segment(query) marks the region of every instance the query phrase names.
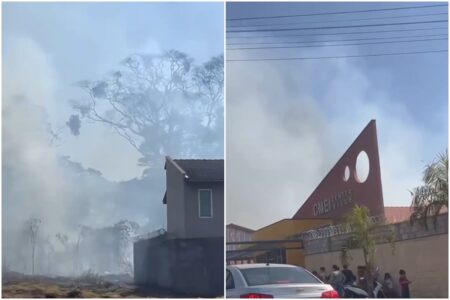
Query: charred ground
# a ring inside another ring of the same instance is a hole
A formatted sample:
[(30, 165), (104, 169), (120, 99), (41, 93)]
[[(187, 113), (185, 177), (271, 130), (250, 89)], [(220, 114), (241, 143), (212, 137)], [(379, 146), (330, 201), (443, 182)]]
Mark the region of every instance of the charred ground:
[(189, 297), (190, 295), (175, 293), (171, 291), (155, 287), (138, 287), (133, 284), (133, 278), (128, 275), (112, 275), (100, 276), (92, 272), (88, 272), (78, 277), (49, 276), (35, 275), (34, 276), (10, 271), (5, 271), (2, 275), (2, 298), (138, 298), (147, 297), (166, 298)]

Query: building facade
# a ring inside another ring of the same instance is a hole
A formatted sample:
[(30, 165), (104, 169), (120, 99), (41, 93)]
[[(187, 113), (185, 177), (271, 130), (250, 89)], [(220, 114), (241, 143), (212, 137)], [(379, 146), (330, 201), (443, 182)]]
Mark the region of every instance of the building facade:
[(196, 238), (223, 237), (224, 217), (224, 160), (186, 160), (172, 159), (166, 156), (166, 192), (163, 199), (163, 203), (167, 205), (167, 233), (174, 238)]
[[(386, 225), (394, 228), (397, 249), (394, 254), (388, 243), (377, 245), (376, 262), (382, 272), (390, 272), (393, 277), (397, 279), (398, 269), (405, 269), (410, 279), (414, 282), (410, 287), (414, 297), (448, 297), (448, 213), (446, 208), (440, 211), (438, 226), (436, 230), (425, 230), (417, 225), (411, 226), (409, 220), (411, 212), (409, 207), (384, 207), (375, 119), (371, 120), (324, 178), (303, 203), (291, 219), (284, 219), (257, 230), (253, 234), (254, 245), (245, 246), (250, 254), (258, 262), (270, 261), (299, 265), (317, 271), (322, 265), (329, 270), (333, 264), (341, 264), (341, 254), (342, 242), (346, 236), (346, 232), (339, 232), (345, 216), (350, 213), (354, 205), (363, 205), (368, 208), (372, 217), (377, 220), (383, 220)], [(357, 266), (363, 263), (360, 249), (352, 249), (350, 255), (354, 258), (349, 267), (355, 271)], [(366, 170), (357, 165), (366, 159)], [(293, 241), (297, 241), (298, 247), (293, 247)]]
[[(253, 237), (254, 230), (245, 227), (230, 223), (226, 227), (226, 239), (227, 243), (237, 243), (248, 242), (252, 241)], [(230, 253), (227, 257), (227, 264), (240, 264), (251, 263), (255, 262), (253, 256), (241, 252), (239, 252), (247, 246), (244, 244), (227, 244), (226, 249), (227, 253)]]
[(224, 160), (179, 160), (166, 157), (165, 167), (166, 173), (166, 191), (163, 198), (163, 202), (167, 209), (167, 229), (158, 234), (137, 240), (134, 244), (134, 279), (136, 284), (140, 286), (156, 286), (182, 293), (187, 297), (215, 297), (223, 295), (224, 237)]

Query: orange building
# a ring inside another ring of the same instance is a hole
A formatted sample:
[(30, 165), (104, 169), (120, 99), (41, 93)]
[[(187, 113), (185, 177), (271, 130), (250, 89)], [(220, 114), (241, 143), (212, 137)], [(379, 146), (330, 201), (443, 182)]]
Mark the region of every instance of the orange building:
[(272, 250), (261, 251), (254, 253), (256, 262), (266, 262), (268, 259), (272, 262), (293, 264), (295, 265), (304, 266), (304, 254), (302, 248), (301, 242), (297, 240), (293, 242), (288, 240), (299, 234), (308, 230), (331, 224), (331, 220), (327, 219), (310, 219), (304, 220), (284, 219), (264, 227), (258, 230), (253, 233), (253, 241), (261, 242), (268, 241), (275, 241), (286, 240), (283, 242), (271, 243)]

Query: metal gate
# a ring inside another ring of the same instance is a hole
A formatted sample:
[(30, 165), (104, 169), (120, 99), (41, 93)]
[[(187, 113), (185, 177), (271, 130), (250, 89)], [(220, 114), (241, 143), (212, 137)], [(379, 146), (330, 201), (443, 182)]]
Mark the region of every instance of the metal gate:
[[(226, 260), (228, 264), (257, 263), (286, 263), (286, 254), (287, 250), (299, 250), (303, 249), (302, 239), (290, 239), (288, 240), (272, 240), (256, 241), (234, 242), (227, 242)], [(228, 246), (232, 246), (234, 245), (238, 245), (231, 250)]]

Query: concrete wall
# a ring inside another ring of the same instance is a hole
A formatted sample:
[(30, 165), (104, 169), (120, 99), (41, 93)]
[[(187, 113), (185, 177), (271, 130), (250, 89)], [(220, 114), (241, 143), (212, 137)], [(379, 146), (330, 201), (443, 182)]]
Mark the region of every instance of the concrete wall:
[(185, 212), (184, 190), (185, 180), (184, 176), (174, 165), (171, 161), (166, 161), (166, 171), (167, 213), (167, 232), (171, 235), (177, 237), (185, 237)]
[[(196, 238), (219, 237), (223, 238), (224, 234), (224, 182), (208, 182), (202, 183), (186, 182), (184, 193), (185, 197), (185, 204), (186, 222), (185, 220), (186, 229), (185, 238)], [(199, 218), (199, 211), (198, 190), (200, 189), (212, 189), (213, 218)]]
[[(412, 227), (406, 222), (395, 224), (392, 229), (395, 233), (396, 241), (395, 253), (393, 255), (390, 243), (379, 243), (376, 248), (375, 263), (380, 269), (381, 274), (388, 272), (392, 275), (398, 289), (398, 270), (404, 269), (409, 279), (413, 282), (410, 286), (411, 296), (415, 298), (448, 298), (448, 214), (439, 216), (437, 229), (426, 230), (418, 224)], [(320, 239), (305, 243), (305, 266), (310, 270), (318, 270), (322, 265), (329, 270), (333, 264), (341, 265), (341, 248), (346, 235)], [(363, 265), (362, 250), (349, 250), (352, 259), (349, 265), (355, 273), (358, 265)]]
[(167, 288), (179, 293), (186, 294), (187, 297), (216, 297), (224, 294), (224, 255), (223, 257), (224, 247), (223, 238), (191, 239), (168, 239), (164, 236), (151, 239), (138, 241), (134, 245), (134, 276), (135, 284), (148, 287), (153, 286)]

